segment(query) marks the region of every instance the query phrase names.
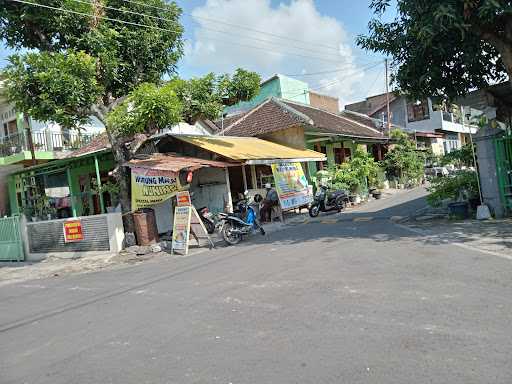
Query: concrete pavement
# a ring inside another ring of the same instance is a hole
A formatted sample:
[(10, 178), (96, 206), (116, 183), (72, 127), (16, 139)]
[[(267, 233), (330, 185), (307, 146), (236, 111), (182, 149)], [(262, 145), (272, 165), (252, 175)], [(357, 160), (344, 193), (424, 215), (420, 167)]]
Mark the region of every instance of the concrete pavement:
[(295, 227), (230, 248), (224, 248), (181, 259), (157, 259), (132, 267), (6, 286), (0, 292), (0, 383), (8, 383), (280, 383), (509, 383), (512, 377), (510, 359), (512, 340), (510, 307), (512, 303), (511, 261), (440, 242), (426, 241), (420, 236), (390, 223), (389, 217), (402, 214), (422, 203), (422, 196), (412, 192), (405, 200), (365, 206), (365, 212), (343, 214), (332, 222), (327, 219)]

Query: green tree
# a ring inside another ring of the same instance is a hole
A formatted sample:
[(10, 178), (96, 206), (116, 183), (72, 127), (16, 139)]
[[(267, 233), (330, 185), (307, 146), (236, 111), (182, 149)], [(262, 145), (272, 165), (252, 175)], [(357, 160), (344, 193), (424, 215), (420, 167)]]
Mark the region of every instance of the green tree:
[(330, 171), (333, 184), (337, 188), (350, 190), (351, 192), (355, 192), (368, 182), (372, 187), (376, 186), (380, 169), (379, 163), (374, 160), (373, 156), (358, 146), (358, 148), (354, 152), (349, 162), (338, 165)]
[(465, 166), (469, 167), (474, 166), (473, 151), (469, 143), (458, 149), (454, 150), (449, 153), (445, 154), (441, 159), (441, 163), (444, 165), (451, 164), (458, 166)]
[(490, 83), (505, 80), (507, 76), (512, 77), (512, 2), (503, 0), (397, 0), (397, 16), (390, 23), (379, 20), (390, 4), (390, 0), (372, 0), (370, 7), (374, 10), (376, 16), (369, 24), (369, 35), (359, 36), (357, 42), (362, 48), (390, 55), (393, 59), (393, 81), (399, 88), (414, 98), (421, 98), (427, 96), (441, 96), (451, 98), (463, 95), (473, 88), (485, 87)]
[(395, 143), (393, 147), (386, 155), (383, 161), (388, 176), (394, 176), (398, 178), (401, 183), (408, 183), (419, 180), (424, 173), (425, 156), (416, 149), (415, 142), (410, 138), (408, 134), (398, 129), (391, 130), (390, 137)]
[[(22, 111), (41, 121), (54, 121), (68, 128), (76, 127), (93, 115), (105, 124), (118, 166), (116, 176), (120, 185), (120, 199), (124, 212), (130, 211), (129, 186), (129, 171), (121, 165), (132, 157), (133, 152), (147, 136), (157, 130), (182, 120), (191, 121), (201, 117), (216, 118), (223, 105), (250, 98), (259, 91), (259, 75), (239, 69), (233, 77), (208, 75), (203, 78), (186, 81), (175, 79), (176, 64), (183, 52), (182, 27), (179, 21), (181, 10), (175, 3), (164, 0), (146, 0), (142, 2), (128, 2), (121, 0), (32, 0), (30, 4), (4, 1), (0, 10), (0, 36), (12, 49), (27, 48), (35, 51), (12, 56), (5, 72), (8, 98)], [(174, 79), (167, 84), (162, 81), (165, 74)], [(126, 145), (135, 140), (136, 145)]]
[[(3, 3), (0, 9), (0, 37), (12, 48), (28, 48), (36, 51), (26, 54), (18, 54), (11, 57), (6, 72), (7, 97), (14, 103), (19, 111), (30, 113), (33, 118), (43, 121), (54, 121), (68, 128), (83, 122), (92, 114), (107, 126), (107, 115), (126, 99), (130, 92), (145, 82), (159, 83), (164, 74), (174, 75), (177, 62), (182, 55), (182, 39), (183, 29), (179, 21), (181, 10), (175, 3), (162, 0), (148, 0), (144, 2), (126, 2), (122, 0), (94, 0), (90, 1), (54, 0), (45, 1), (33, 0), (30, 4), (8, 1)], [(121, 166), (129, 157), (125, 143), (131, 138), (113, 134), (111, 130), (107, 129), (118, 166), (117, 175), (121, 190), (120, 196), (124, 212), (130, 209), (128, 170)]]

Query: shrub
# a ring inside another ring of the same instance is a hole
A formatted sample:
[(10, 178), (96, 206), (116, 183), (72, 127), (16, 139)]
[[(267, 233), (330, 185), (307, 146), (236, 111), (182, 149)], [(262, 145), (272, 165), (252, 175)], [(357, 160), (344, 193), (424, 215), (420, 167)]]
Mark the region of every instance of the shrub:
[(366, 185), (367, 181), (370, 186), (378, 186), (378, 185), (382, 171), (378, 163), (374, 160), (372, 156), (361, 148), (357, 148), (350, 160), (351, 161), (335, 166), (329, 170), (331, 182), (334, 188), (349, 190), (352, 192), (356, 192)]
[(441, 163), (444, 165), (451, 164), (457, 166), (465, 166), (469, 167), (474, 166), (473, 156), (473, 152), (470, 144), (466, 144), (466, 145), (445, 155), (441, 159)]
[(436, 177), (431, 180), (431, 185), (427, 190), (431, 193), (427, 197), (428, 203), (433, 206), (440, 206), (443, 200), (448, 199), (456, 200), (464, 195), (468, 199), (477, 197), (479, 193), (478, 188), (477, 175), (475, 171), (466, 170), (464, 171), (460, 171), (453, 175), (444, 177)]
[(392, 149), (387, 153), (383, 162), (388, 175), (397, 177), (402, 184), (407, 184), (413, 181), (416, 181), (422, 177), (424, 173), (425, 156), (417, 150), (415, 142), (411, 140), (408, 134), (397, 129), (396, 129), (391, 132), (391, 137), (396, 143)]

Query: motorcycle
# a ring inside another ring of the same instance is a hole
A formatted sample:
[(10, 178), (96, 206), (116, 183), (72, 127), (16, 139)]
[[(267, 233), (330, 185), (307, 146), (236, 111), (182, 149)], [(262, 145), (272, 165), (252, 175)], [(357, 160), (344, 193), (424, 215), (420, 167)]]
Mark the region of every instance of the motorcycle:
[(349, 198), (346, 191), (342, 190), (337, 190), (329, 193), (329, 187), (321, 185), (318, 189), (315, 194), (314, 199), (309, 208), (309, 215), (312, 217), (317, 217), (320, 212), (326, 212), (335, 210), (339, 212), (346, 208), (349, 201)]
[(220, 232), (228, 245), (236, 245), (241, 241), (243, 237), (255, 231), (259, 230), (260, 234), (265, 236), (265, 232), (257, 219), (255, 209), (245, 200), (240, 201), (237, 205), (237, 211), (233, 214), (221, 213), (219, 214), (220, 224)]
[(208, 233), (209, 234), (213, 234), (215, 231), (216, 226), (214, 216), (209, 210), (208, 207), (203, 207), (197, 210), (197, 211)]

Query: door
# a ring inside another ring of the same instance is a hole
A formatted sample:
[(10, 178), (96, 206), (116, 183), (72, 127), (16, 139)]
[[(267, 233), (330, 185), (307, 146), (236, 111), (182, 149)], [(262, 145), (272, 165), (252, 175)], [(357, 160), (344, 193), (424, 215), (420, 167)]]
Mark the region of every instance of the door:
[(0, 218), (0, 249), (2, 250), (0, 253), (0, 261), (24, 261), (24, 254), (22, 241), (20, 231), (20, 224), (19, 217)]
[(512, 212), (512, 136), (509, 136), (501, 138), (495, 140), (496, 150), (496, 164), (498, 180), (502, 202), (505, 208), (509, 213)]

